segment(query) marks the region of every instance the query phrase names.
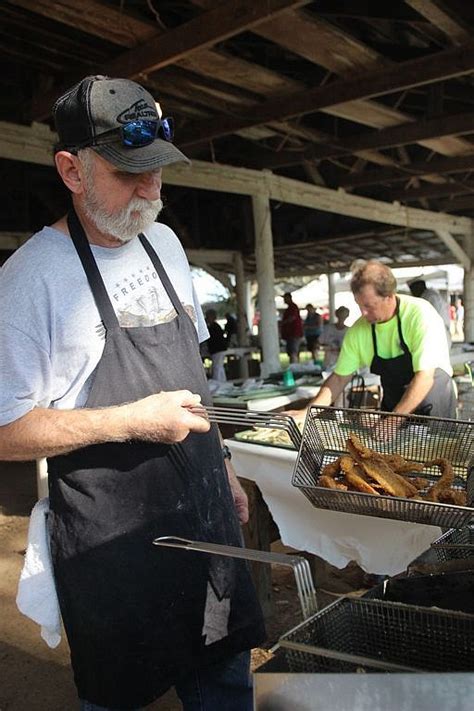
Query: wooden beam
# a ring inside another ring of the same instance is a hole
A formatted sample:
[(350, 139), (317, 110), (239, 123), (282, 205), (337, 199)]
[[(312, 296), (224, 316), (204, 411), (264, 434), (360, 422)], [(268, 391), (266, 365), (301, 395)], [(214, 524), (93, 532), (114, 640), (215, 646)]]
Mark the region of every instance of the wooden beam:
[(0, 231), (0, 250), (9, 251), (14, 251), (27, 241), (31, 235), (31, 233), (26, 232), (4, 231)]
[(461, 197), (457, 197), (450, 200), (441, 200), (438, 204), (440, 209), (445, 211), (447, 213), (467, 211), (474, 211), (474, 195), (466, 195)]
[(440, 174), (446, 174), (469, 171), (474, 169), (474, 154), (436, 159), (430, 161), (422, 161), (407, 163), (402, 163), (394, 168), (371, 169), (359, 172), (347, 173), (341, 176), (338, 181), (338, 185), (345, 188), (350, 187), (355, 188), (383, 183), (403, 181), (412, 176), (422, 176)]
[(159, 28), (152, 22), (146, 22), (137, 19), (123, 11), (120, 7), (107, 6), (95, 0), (61, 0), (57, 1), (47, 0), (6, 0), (10, 5), (21, 7), (31, 12), (53, 20), (100, 38), (124, 47), (132, 48), (156, 35)]
[[(472, 219), (403, 206), (397, 203), (388, 203), (350, 194), (341, 189), (335, 190), (275, 175), (268, 171), (258, 171), (195, 160), (191, 166), (176, 164), (164, 168), (164, 184), (177, 185), (244, 195), (266, 195), (278, 201), (384, 224), (398, 225), (415, 229), (445, 229), (454, 234), (470, 234)], [(37, 125), (31, 128), (0, 122), (0, 157), (52, 165), (52, 151), (56, 136), (49, 128), (42, 126), (39, 134)]]
[(257, 3), (253, 0), (234, 0), (219, 5), (215, 8), (160, 36), (159, 42), (154, 38), (139, 47), (129, 51), (106, 65), (104, 71), (111, 76), (125, 76), (131, 79), (137, 78), (141, 75), (150, 73), (175, 62), (197, 51), (204, 49), (254, 27), (274, 16), (291, 8), (296, 8), (307, 4), (310, 0), (267, 0), (262, 3)]
[(244, 117), (220, 117), (211, 121), (198, 122), (182, 135), (182, 144), (187, 145), (204, 142), (239, 130), (246, 127), (262, 124), (275, 119), (283, 120), (315, 112), (327, 107), (360, 99), (387, 94), (404, 89), (472, 72), (474, 68), (474, 43), (470, 43), (459, 49), (449, 50), (415, 60), (400, 63), (392, 67), (377, 70), (346, 80), (337, 80), (323, 86), (310, 89), (255, 105)]
[(438, 185), (428, 185), (417, 188), (411, 188), (404, 190), (390, 190), (387, 194), (389, 200), (399, 200), (403, 202), (411, 202), (426, 198), (429, 199), (451, 195), (460, 195), (474, 192), (474, 181), (464, 183), (458, 182), (448, 182)]
[(441, 229), (434, 230), (438, 236), (450, 250), (460, 264), (468, 271), (471, 269), (471, 259), (463, 249), (459, 243), (449, 231)]
[(458, 45), (470, 40), (472, 34), (472, 30), (467, 23), (455, 15), (451, 10), (446, 7), (445, 3), (438, 0), (405, 0), (406, 4), (415, 10), (432, 24), (443, 32), (453, 43)]
[[(141, 79), (149, 73), (178, 62), (213, 45), (248, 29), (274, 15), (292, 8), (297, 8), (306, 4), (311, 0), (268, 0), (264, 3), (256, 3), (252, 0), (232, 0), (232, 2), (223, 3), (176, 28), (151, 37), (113, 60), (97, 67), (97, 73)], [(56, 98), (74, 82), (72, 78), (67, 84), (43, 95), (34, 96), (32, 104), (32, 115), (38, 119), (47, 117)], [(79, 80), (81, 76), (73, 78)]]
[[(453, 136), (474, 133), (474, 111), (461, 114), (449, 115), (405, 124), (377, 131), (364, 132), (343, 138), (333, 142), (333, 147), (315, 145), (296, 157), (292, 164), (300, 163), (302, 159), (317, 160), (339, 157), (369, 149), (382, 149), (419, 142), (432, 138), (443, 136)], [(274, 160), (267, 166), (271, 169), (285, 166), (291, 164), (284, 161), (279, 161), (276, 155)]]

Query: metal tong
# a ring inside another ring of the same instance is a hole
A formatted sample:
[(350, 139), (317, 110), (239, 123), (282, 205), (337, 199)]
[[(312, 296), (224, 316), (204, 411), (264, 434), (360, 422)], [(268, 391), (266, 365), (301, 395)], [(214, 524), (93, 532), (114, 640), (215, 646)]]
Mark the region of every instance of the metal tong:
[(295, 449), (299, 450), (302, 439), (302, 435), (293, 417), (279, 413), (261, 413), (234, 408), (217, 407), (211, 406), (198, 405), (190, 408), (193, 413), (203, 417), (211, 422), (219, 424), (230, 424), (238, 426), (247, 426), (285, 430), (287, 433)]
[(315, 589), (308, 561), (302, 556), (290, 554), (283, 554), (224, 545), (206, 542), (199, 542), (179, 537), (169, 536), (158, 537), (153, 541), (154, 545), (181, 549), (249, 560), (264, 563), (273, 563), (293, 568), (299, 598), (304, 620), (316, 612), (318, 608)]
[[(238, 558), (264, 563), (273, 563), (293, 568), (304, 622), (318, 611), (317, 599), (311, 572), (308, 561), (302, 556), (291, 554), (283, 554), (224, 545), (206, 542), (199, 542), (175, 536), (163, 536), (153, 540), (154, 545)], [(385, 671), (400, 672), (413, 672), (422, 670), (376, 659), (329, 649), (306, 643), (294, 642), (283, 637), (271, 650), (276, 650), (278, 646), (306, 654), (310, 654), (360, 665), (365, 665)]]

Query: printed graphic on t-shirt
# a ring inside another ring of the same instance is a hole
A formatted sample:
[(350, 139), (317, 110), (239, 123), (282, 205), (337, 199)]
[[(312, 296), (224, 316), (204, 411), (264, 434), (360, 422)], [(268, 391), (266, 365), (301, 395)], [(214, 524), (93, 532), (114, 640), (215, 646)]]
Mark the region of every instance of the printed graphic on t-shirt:
[[(143, 268), (135, 268), (133, 272), (114, 282), (109, 290), (109, 294), (115, 310), (120, 326), (125, 328), (142, 327), (149, 327), (170, 322), (178, 316), (153, 266), (143, 265)], [(198, 321), (193, 305), (184, 305), (185, 310), (194, 322)]]

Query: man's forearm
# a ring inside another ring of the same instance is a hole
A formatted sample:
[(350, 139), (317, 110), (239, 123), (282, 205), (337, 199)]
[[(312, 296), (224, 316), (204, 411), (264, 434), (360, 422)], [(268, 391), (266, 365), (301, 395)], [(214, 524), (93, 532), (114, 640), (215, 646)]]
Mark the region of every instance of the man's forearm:
[(14, 422), (0, 427), (0, 460), (28, 460), (62, 454), (90, 445), (111, 442), (120, 442), (133, 439), (151, 442), (176, 443), (181, 441), (191, 432), (207, 432), (210, 426), (208, 421), (192, 411), (200, 402), (200, 397), (186, 390), (158, 393), (133, 402), (117, 406), (94, 409), (82, 408), (67, 410), (36, 408)]
[(0, 459), (21, 461), (62, 454), (89, 445), (111, 441), (123, 441), (127, 439), (126, 415), (123, 407), (114, 408), (92, 409), (57, 410), (41, 408), (36, 408), (18, 420), (0, 428)]
[(341, 376), (335, 373), (332, 373), (322, 386), (318, 394), (310, 404), (313, 405), (321, 405), (326, 406), (330, 405), (334, 402), (344, 389), (344, 388), (351, 378), (351, 375), (347, 376)]
[(435, 371), (434, 370), (419, 371), (414, 375), (401, 399), (394, 409), (394, 413), (407, 414), (413, 412), (424, 399), (430, 390), (433, 384)]

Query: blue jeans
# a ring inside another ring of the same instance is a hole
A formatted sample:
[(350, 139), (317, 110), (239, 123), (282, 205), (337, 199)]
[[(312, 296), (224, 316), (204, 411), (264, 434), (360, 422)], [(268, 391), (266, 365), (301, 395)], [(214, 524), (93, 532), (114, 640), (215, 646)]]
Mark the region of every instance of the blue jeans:
[[(205, 668), (192, 671), (175, 685), (176, 692), (182, 703), (184, 711), (215, 711), (221, 709), (227, 711), (253, 711), (253, 694), (250, 670), (250, 652), (243, 652), (220, 663)], [(80, 711), (115, 711), (112, 709), (96, 705), (81, 699)], [(138, 707), (132, 711), (142, 711)]]

